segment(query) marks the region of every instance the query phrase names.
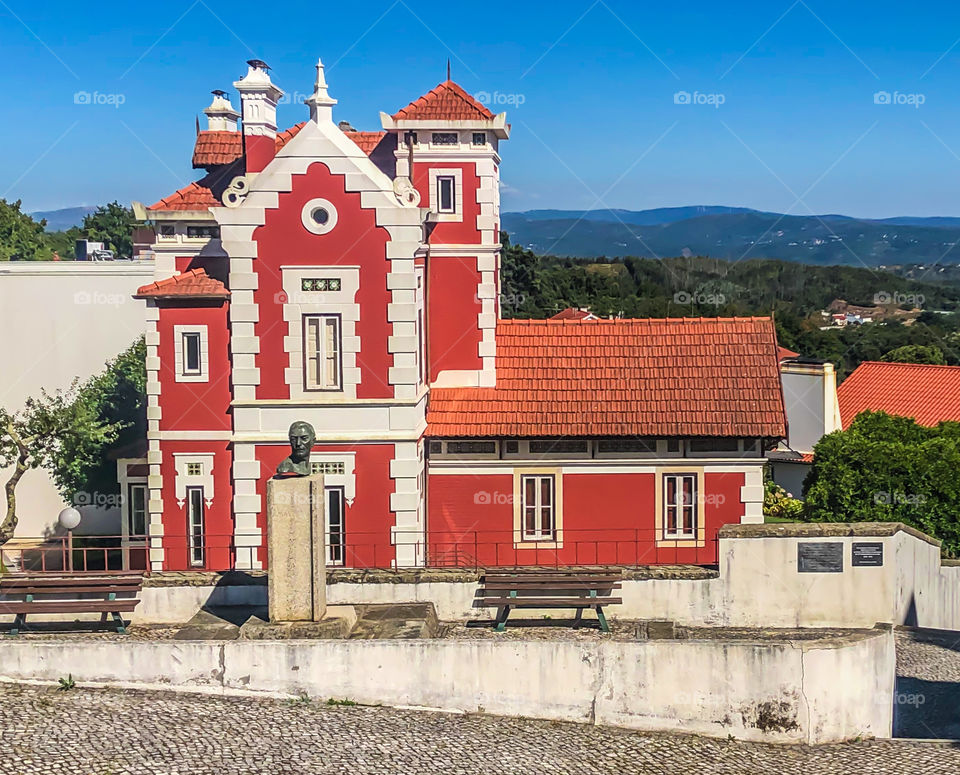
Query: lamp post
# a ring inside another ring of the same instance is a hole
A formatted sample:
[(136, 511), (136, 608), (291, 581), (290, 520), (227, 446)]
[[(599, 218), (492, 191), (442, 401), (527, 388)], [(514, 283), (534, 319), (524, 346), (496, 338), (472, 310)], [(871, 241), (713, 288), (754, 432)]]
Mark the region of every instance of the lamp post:
[(73, 573), (73, 558), (72, 554), (73, 548), (73, 531), (80, 524), (81, 518), (80, 512), (76, 509), (72, 507), (67, 507), (60, 512), (58, 518), (59, 523), (67, 532), (68, 555), (67, 566), (67, 571)]

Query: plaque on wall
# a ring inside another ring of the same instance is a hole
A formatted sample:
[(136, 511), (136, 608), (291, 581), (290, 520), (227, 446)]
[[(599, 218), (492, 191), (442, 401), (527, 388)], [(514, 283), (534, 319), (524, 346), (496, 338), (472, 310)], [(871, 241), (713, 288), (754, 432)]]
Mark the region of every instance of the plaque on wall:
[(798, 546), (798, 573), (838, 573), (843, 571), (843, 544), (839, 542), (800, 542)]
[(856, 567), (878, 567), (883, 566), (883, 542), (854, 542), (852, 545), (852, 565)]

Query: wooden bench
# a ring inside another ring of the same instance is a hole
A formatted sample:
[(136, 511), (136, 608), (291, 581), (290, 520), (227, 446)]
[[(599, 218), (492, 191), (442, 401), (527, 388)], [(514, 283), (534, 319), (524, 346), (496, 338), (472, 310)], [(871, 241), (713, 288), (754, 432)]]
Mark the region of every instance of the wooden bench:
[(609, 627), (602, 606), (621, 604), (622, 598), (613, 596), (614, 591), (621, 589), (622, 576), (619, 570), (510, 569), (485, 572), (481, 578), (480, 600), (482, 606), (499, 608), (494, 628), (499, 632), (503, 632), (511, 610), (517, 608), (576, 608), (574, 630), (581, 626), (583, 609), (595, 609), (601, 631), (609, 632)]
[(92, 613), (101, 613), (101, 624), (105, 624), (110, 614), (120, 634), (127, 632), (120, 613), (133, 611), (140, 601), (138, 597), (143, 584), (143, 574), (139, 571), (117, 571), (106, 574), (66, 573), (45, 573), (41, 574), (17, 573), (0, 576), (0, 613), (15, 613), (16, 618), (9, 635), (16, 636), (24, 626), (27, 614)]

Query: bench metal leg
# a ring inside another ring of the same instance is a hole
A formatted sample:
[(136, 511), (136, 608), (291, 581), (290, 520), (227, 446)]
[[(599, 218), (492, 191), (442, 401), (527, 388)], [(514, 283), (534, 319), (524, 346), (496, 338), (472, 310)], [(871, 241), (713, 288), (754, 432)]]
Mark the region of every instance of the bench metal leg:
[(127, 634), (124, 621), (122, 617), (119, 612), (113, 611), (112, 614), (113, 620), (117, 627), (117, 632), (120, 634)]
[(20, 630), (24, 628), (26, 615), (23, 613), (17, 613), (12, 629), (8, 633), (8, 637), (14, 637), (19, 635)]
[(610, 632), (609, 627), (601, 606), (597, 605), (595, 608), (600, 625), (601, 631), (606, 632)]
[(573, 625), (573, 629), (579, 629), (581, 625), (582, 621), (582, 617), (583, 609), (578, 607), (576, 611), (575, 619)]
[(501, 610), (496, 621), (496, 626), (495, 628), (497, 632), (505, 632), (505, 625), (510, 612), (511, 606), (505, 605)]

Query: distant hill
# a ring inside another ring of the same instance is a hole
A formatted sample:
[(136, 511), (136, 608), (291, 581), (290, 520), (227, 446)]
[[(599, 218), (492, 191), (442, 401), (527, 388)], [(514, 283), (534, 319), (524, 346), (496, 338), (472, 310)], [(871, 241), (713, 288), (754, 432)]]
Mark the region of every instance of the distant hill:
[(79, 206), (50, 211), (37, 211), (28, 214), (36, 220), (47, 220), (46, 231), (63, 231), (71, 227), (80, 225), (85, 216), (95, 211), (97, 207), (89, 206)]
[(701, 255), (732, 260), (747, 258), (775, 258), (809, 264), (863, 266), (922, 264), (941, 260), (945, 263), (960, 263), (960, 250), (952, 251), (960, 237), (960, 217), (905, 217), (880, 220), (859, 219), (835, 214), (816, 216), (787, 216), (742, 208), (697, 206), (640, 211), (612, 210), (577, 211), (545, 210), (503, 214), (502, 224), (513, 242), (538, 252), (575, 257), (620, 256), (662, 257), (684, 255)]

